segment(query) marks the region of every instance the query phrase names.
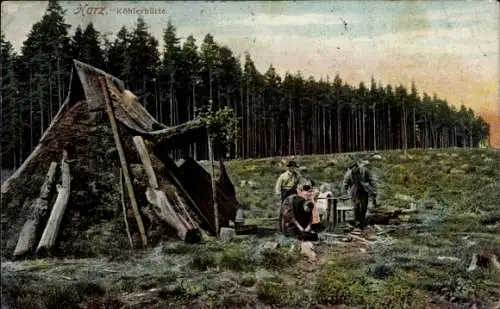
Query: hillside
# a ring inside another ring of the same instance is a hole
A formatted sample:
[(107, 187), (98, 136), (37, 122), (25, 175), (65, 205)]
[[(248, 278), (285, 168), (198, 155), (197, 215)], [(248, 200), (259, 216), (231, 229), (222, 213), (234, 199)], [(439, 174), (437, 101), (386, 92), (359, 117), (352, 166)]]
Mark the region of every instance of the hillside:
[[(49, 259), (32, 261), (2, 263), (2, 308), (192, 308), (477, 308), (490, 308), (500, 300), (500, 273), (493, 268), (479, 268), (467, 271), (474, 253), (500, 256), (500, 181), (499, 172), (500, 152), (488, 149), (452, 149), (448, 150), (411, 150), (405, 155), (400, 151), (361, 154), (377, 174), (379, 181), (379, 202), (384, 209), (406, 209), (412, 205), (417, 211), (401, 217), (400, 225), (370, 226), (363, 236), (367, 242), (347, 237), (335, 240), (324, 238), (314, 246), (319, 260), (312, 264), (296, 250), (298, 243), (268, 231), (255, 236), (238, 236), (231, 243), (222, 244), (210, 239), (201, 245), (187, 245), (176, 242), (164, 242), (161, 246), (141, 252), (116, 251), (112, 258), (60, 260)], [(275, 180), (284, 168), (280, 158), (227, 162), (240, 202), (250, 205), (250, 214), (256, 218), (276, 217), (278, 200), (272, 194)], [(347, 164), (346, 155), (316, 155), (296, 158), (304, 174), (319, 183), (329, 182), (339, 185)]]

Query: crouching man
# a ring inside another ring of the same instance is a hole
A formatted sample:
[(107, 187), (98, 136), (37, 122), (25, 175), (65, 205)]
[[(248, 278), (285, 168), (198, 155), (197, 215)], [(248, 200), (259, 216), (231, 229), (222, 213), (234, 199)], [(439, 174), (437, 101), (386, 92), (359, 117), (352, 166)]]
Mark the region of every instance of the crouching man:
[(312, 200), (314, 193), (310, 185), (302, 185), (299, 189), (297, 194), (289, 196), (283, 201), (280, 211), (280, 230), (285, 236), (298, 238), (304, 240), (314, 241), (318, 239), (318, 236), (312, 227), (313, 221), (313, 213), (314, 203)]

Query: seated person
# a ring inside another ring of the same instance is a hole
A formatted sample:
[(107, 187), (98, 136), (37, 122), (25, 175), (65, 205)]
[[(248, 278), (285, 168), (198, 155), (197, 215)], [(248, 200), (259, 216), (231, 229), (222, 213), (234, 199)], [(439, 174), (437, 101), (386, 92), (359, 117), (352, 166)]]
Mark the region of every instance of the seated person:
[(251, 208), (246, 204), (241, 204), (238, 208), (236, 214), (235, 220), (234, 221), (235, 225), (242, 226), (240, 225), (245, 225), (245, 221), (248, 216), (248, 215), (247, 211)]
[(312, 200), (314, 193), (310, 185), (302, 185), (299, 189), (297, 194), (287, 197), (283, 202), (280, 213), (280, 231), (286, 236), (296, 237), (303, 240), (317, 240), (318, 238), (312, 227), (313, 219), (313, 215), (312, 211), (314, 207), (314, 203)]

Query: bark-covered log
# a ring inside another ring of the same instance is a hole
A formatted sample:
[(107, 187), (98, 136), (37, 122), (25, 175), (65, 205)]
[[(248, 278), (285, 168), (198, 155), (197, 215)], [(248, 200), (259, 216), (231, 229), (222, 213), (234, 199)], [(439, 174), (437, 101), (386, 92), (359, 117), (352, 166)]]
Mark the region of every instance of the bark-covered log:
[(175, 149), (185, 147), (187, 144), (192, 143), (199, 141), (205, 140), (206, 136), (207, 128), (204, 122), (200, 119), (195, 119), (173, 127), (170, 127), (166, 129), (150, 132), (148, 132), (149, 137), (157, 146), (161, 147), (165, 147), (169, 149)]
[(394, 220), (398, 219), (400, 217), (398, 216), (402, 214), (402, 211), (400, 210), (391, 211), (382, 209), (370, 209), (371, 213), (367, 215), (367, 223), (371, 225), (375, 224), (382, 225), (386, 225), (391, 224), (391, 221)]
[[(151, 159), (144, 142), (143, 138), (139, 136), (135, 136), (133, 140), (147, 176), (149, 185), (146, 194), (147, 199), (152, 205), (156, 206), (156, 212), (159, 217), (177, 231), (177, 235), (183, 240), (188, 241), (193, 241), (192, 236), (193, 235), (199, 234), (199, 226), (190, 216), (187, 211), (187, 207), (177, 193), (175, 193), (175, 200), (169, 201), (166, 193), (161, 190), (154, 170), (152, 164)], [(175, 209), (174, 204), (181, 206), (176, 208)]]
[(62, 221), (67, 205), (69, 199), (71, 178), (69, 165), (65, 157), (61, 162), (61, 177), (62, 181), (61, 185), (57, 185), (58, 195), (53, 207), (49, 218), (40, 240), (39, 244), (36, 250), (38, 254), (42, 250), (50, 250), (54, 246), (59, 230), (60, 225)]
[(41, 187), (40, 194), (31, 207), (32, 208), (32, 212), (22, 228), (18, 240), (14, 253), (14, 257), (19, 257), (25, 255), (32, 249), (35, 244), (36, 238), (36, 231), (39, 224), (40, 220), (45, 214), (48, 209), (48, 205), (49, 195), (52, 188), (57, 167), (57, 162), (52, 162), (46, 175), (45, 181)]

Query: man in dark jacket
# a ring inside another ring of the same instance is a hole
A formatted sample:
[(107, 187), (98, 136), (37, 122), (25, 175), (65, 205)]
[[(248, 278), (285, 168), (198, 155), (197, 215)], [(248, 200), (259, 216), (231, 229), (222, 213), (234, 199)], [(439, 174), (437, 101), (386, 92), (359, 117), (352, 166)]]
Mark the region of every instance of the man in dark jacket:
[(374, 176), (369, 169), (359, 163), (357, 159), (354, 159), (344, 177), (342, 189), (344, 194), (350, 194), (354, 208), (356, 224), (359, 228), (363, 229), (366, 224), (366, 216), (368, 205), (368, 201), (370, 196), (372, 197), (374, 206), (376, 204), (377, 188)]
[(317, 240), (317, 234), (312, 230), (313, 217), (312, 211), (314, 207), (314, 203), (312, 200), (314, 193), (310, 185), (303, 185), (298, 191), (298, 193), (287, 197), (283, 202), (280, 212), (280, 231), (286, 236), (296, 237), (305, 240)]

